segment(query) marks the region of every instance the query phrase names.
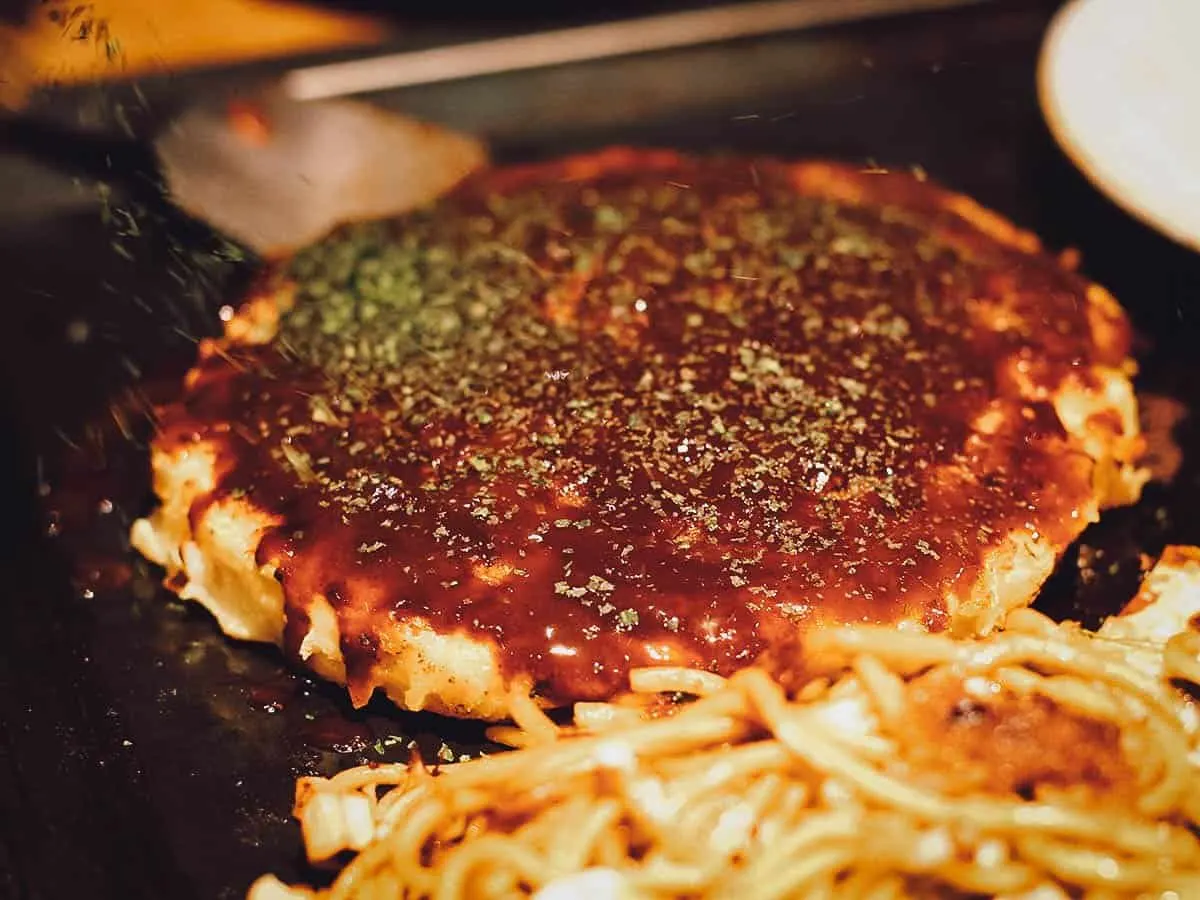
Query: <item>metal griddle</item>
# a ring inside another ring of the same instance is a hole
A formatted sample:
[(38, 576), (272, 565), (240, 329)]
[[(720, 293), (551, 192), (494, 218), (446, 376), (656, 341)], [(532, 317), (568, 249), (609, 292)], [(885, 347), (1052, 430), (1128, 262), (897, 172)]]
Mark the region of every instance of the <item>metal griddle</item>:
[[(273, 651), (225, 641), (207, 614), (169, 599), (124, 544), (129, 521), (148, 506), (143, 399), (174, 390), (198, 335), (216, 331), (219, 307), (248, 275), (249, 266), (216, 259), (214, 236), (168, 223), (135, 235), (101, 218), (94, 185), (76, 186), (0, 149), (0, 276), (5, 306), (1, 335), (0, 554), (0, 613), (0, 897), (238, 898), (260, 872), (308, 878), (290, 811), (294, 776), (405, 756), (413, 739), (427, 758), (479, 748), (480, 729), (427, 716), (398, 714), (383, 702), (353, 713), (339, 692), (288, 671)], [(796, 156), (831, 155), (872, 164), (920, 167), (1040, 233), (1051, 248), (1079, 247), (1086, 272), (1114, 290), (1142, 334), (1140, 388), (1200, 407), (1200, 260), (1129, 219), (1097, 195), (1056, 151), (1035, 105), (1034, 68), (1040, 37), (1055, 5), (1018, 0), (944, 12), (385, 92), (372, 98), (385, 106), (483, 134), (501, 161), (535, 158), (617, 142)], [(1066, 556), (1040, 603), (1048, 612), (1096, 621), (1132, 595), (1144, 560), (1170, 542), (1200, 542), (1200, 427), (1194, 419), (1176, 429), (1188, 459), (1172, 486), (1152, 486), (1138, 507), (1112, 512)], [(155, 98), (235, 82), (247, 72), (215, 72), (143, 86)], [(56, 111), (110, 109), (119, 94), (58, 97)]]

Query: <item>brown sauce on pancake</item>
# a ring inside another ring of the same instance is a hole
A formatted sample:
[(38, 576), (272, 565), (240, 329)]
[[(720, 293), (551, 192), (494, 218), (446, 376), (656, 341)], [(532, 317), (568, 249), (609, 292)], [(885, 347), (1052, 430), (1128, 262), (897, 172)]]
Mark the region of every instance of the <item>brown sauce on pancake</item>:
[[(1063, 544), (1083, 526), (1072, 515), (1089, 497), (1090, 462), (1070, 453), (1049, 404), (1025, 402), (996, 375), (1001, 362), (1018, 356), (1046, 382), (1091, 364), (1119, 365), (1127, 347), (1094, 349), (1084, 302), (1086, 283), (1048, 258), (1006, 247), (930, 201), (931, 189), (906, 176), (875, 176), (862, 205), (800, 194), (785, 163), (739, 160), (700, 162), (632, 155), (628, 165), (579, 181), (554, 166), (482, 175), (431, 208), (388, 222), (349, 226), (292, 260), (283, 274), (297, 283), (296, 303), (271, 346), (229, 348), (204, 360), (196, 384), (163, 417), (164, 439), (222, 441), (229, 457), (217, 496), (239, 493), (286, 520), (259, 548), (259, 562), (277, 564), (292, 623), (304, 623), (309, 597), (325, 594), (338, 612), (351, 686), (368, 690), (381, 621), (413, 619), (495, 641), (506, 670), (530, 673), (551, 699), (604, 698), (623, 686), (629, 666), (679, 662), (728, 673), (806, 622), (911, 620), (934, 630), (944, 626), (948, 593), (967, 594), (988, 551), (1025, 526)], [(971, 437), (970, 423), (1000, 396), (1003, 425), (991, 437)], [(292, 653), (305, 628), (288, 626)]]

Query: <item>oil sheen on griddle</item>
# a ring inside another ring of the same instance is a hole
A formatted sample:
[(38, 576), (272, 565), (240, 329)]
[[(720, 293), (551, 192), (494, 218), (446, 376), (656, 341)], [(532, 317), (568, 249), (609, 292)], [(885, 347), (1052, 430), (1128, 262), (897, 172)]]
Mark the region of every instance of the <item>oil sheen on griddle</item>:
[[(996, 361), (1024, 348), (1039, 371), (1121, 362), (1126, 346), (1108, 348), (1112, 358), (1090, 359), (1081, 280), (1046, 258), (1004, 248), (921, 200), (916, 182), (890, 187), (896, 203), (859, 207), (796, 195), (782, 163), (727, 160), (613, 174), (582, 183), (525, 174), (480, 177), (431, 208), (391, 222), (351, 226), (295, 257), (282, 275), (298, 283), (296, 302), (274, 344), (210, 359), (189, 399), (163, 422), (167, 439), (214, 438), (218, 421), (237, 461), (222, 479), (222, 493), (241, 492), (288, 521), (259, 547), (259, 563), (275, 563), (289, 604), (289, 641), (305, 634), (302, 598), (324, 593), (338, 609), (350, 682), (366, 678), (375, 652), (371, 621), (420, 617), (436, 628), (494, 637), (506, 668), (534, 675), (547, 697), (603, 697), (623, 686), (629, 666), (678, 662), (729, 673), (800, 623), (848, 621), (944, 623), (947, 591), (965, 592), (980, 574), (982, 554), (1031, 521), (1053, 541), (1084, 497), (1049, 404), (1016, 404), (1023, 427), (968, 441), (969, 424), (996, 393)], [(1019, 324), (1004, 332), (972, 324), (975, 298), (1003, 296)]]

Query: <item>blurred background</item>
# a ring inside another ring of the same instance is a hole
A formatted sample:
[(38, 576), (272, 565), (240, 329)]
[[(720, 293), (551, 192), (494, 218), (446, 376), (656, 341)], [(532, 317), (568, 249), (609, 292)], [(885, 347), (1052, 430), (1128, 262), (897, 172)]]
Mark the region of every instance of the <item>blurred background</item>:
[(22, 103), (33, 85), (51, 83), (73, 84), (184, 68), (249, 62), (283, 56), (351, 48), (365, 49), (406, 41), (436, 42), (457, 37), (574, 24), (679, 9), (718, 5), (710, 0), (610, 0), (604, 3), (571, 4), (544, 0), (522, 0), (486, 8), (464, 3), (417, 3), (382, 0), (329, 0), (305, 3), (282, 0), (99, 0), (88, 4), (69, 0), (0, 0), (0, 102), (12, 106)]
[(73, 84), (203, 64), (212, 65), (338, 47), (372, 44), (385, 41), (394, 28), (377, 5), (370, 13), (364, 3), (310, 4), (264, 0), (104, 0), (93, 3), (59, 2), (55, 0), (0, 0), (0, 97), (7, 106), (20, 105), (35, 85), (50, 82)]

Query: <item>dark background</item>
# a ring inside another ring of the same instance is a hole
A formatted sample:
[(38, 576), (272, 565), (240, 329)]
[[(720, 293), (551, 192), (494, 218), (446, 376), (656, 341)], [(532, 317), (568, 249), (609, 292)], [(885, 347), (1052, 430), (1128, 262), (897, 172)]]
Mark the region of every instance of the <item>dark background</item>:
[[(129, 520), (147, 507), (144, 402), (172, 386), (189, 361), (196, 336), (213, 330), (216, 309), (247, 275), (247, 267), (222, 261), (214, 237), (119, 196), (110, 207), (130, 213), (105, 216), (94, 179), (74, 180), (0, 144), (0, 567), (0, 897), (237, 897), (264, 870), (300, 877), (298, 830), (288, 817), (294, 776), (379, 759), (402, 759), (412, 737), (432, 756), (447, 738), (467, 749), (479, 738), (472, 728), (390, 711), (383, 703), (352, 715), (338, 693), (286, 672), (271, 651), (230, 644), (203, 613), (169, 600), (123, 545)], [(1040, 39), (1054, 4), (1015, 1), (971, 9), (394, 92), (376, 102), (483, 134), (501, 159), (524, 159), (616, 142), (789, 156), (825, 155), (895, 166), (916, 165), (1042, 234), (1051, 248), (1079, 247), (1087, 273), (1114, 289), (1140, 329), (1141, 389), (1197, 400), (1200, 259), (1152, 233), (1103, 200), (1056, 150), (1037, 109), (1033, 78)], [(1200, 541), (1200, 477), (1191, 462), (1171, 487), (1154, 487), (1136, 508), (1115, 513), (1066, 557), (1042, 604), (1050, 611), (1096, 619), (1131, 594), (1141, 573), (1139, 553), (1156, 553), (1166, 541)], [(169, 77), (143, 86), (155, 102), (172, 102), (246, 77), (244, 72)], [(121, 87), (45, 98), (55, 116), (111, 110)], [(1183, 425), (1180, 442), (1200, 451), (1193, 424)]]
[[(517, 20), (541, 26), (551, 22), (599, 20), (621, 16), (644, 15), (673, 9), (723, 5), (731, 0), (615, 0), (603, 3), (569, 4), (554, 0), (514, 0), (488, 8), (472, 3), (450, 3), (422, 4), (393, 0), (326, 0), (310, 4), (333, 10), (370, 14), (405, 23), (427, 24), (433, 22), (454, 25), (485, 22), (504, 24)], [(0, 21), (20, 23), (44, 10), (53, 3), (62, 6), (75, 5), (66, 0), (0, 0)]]

